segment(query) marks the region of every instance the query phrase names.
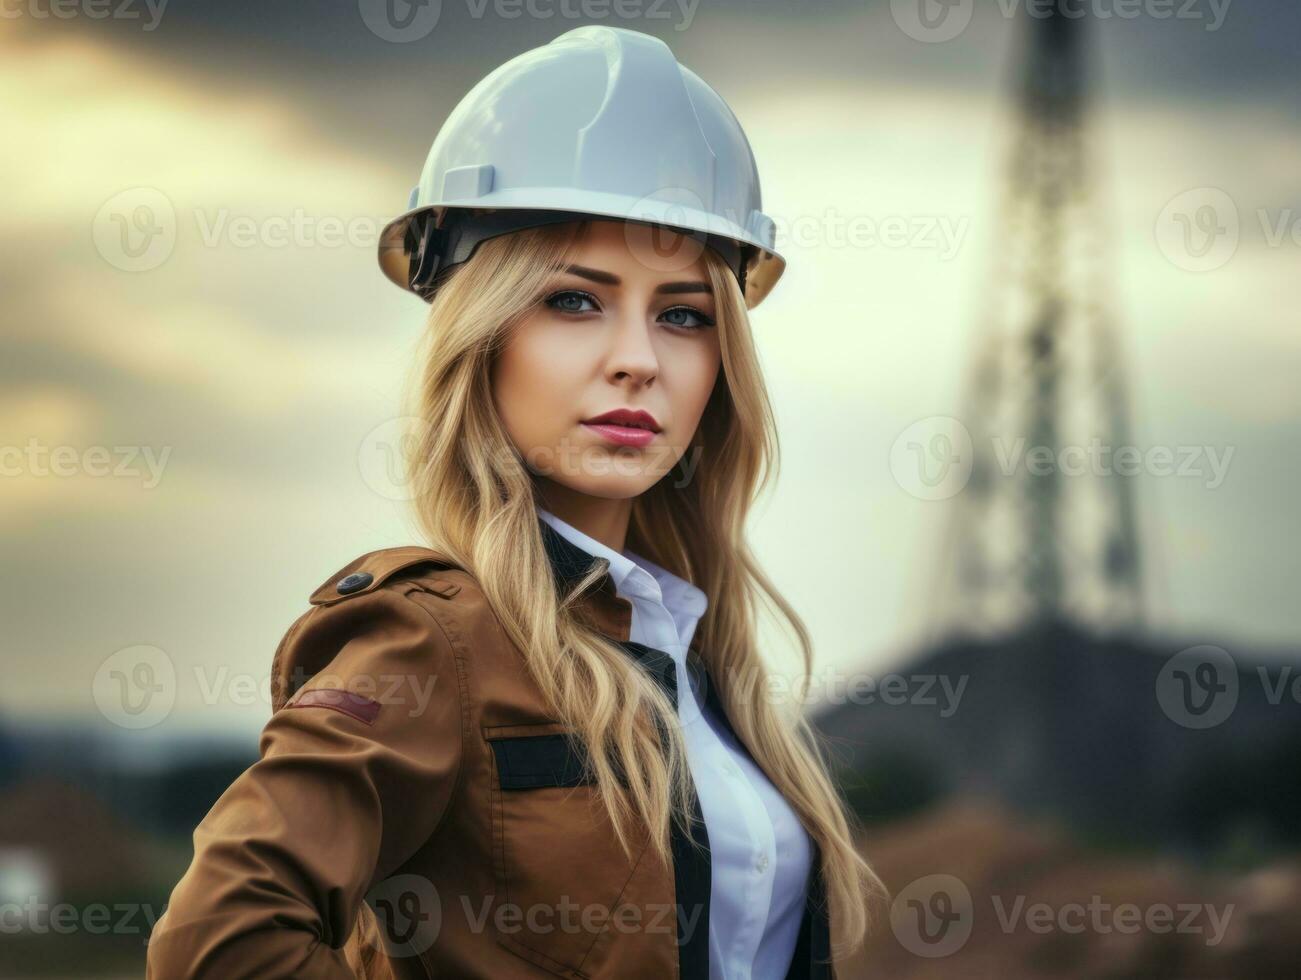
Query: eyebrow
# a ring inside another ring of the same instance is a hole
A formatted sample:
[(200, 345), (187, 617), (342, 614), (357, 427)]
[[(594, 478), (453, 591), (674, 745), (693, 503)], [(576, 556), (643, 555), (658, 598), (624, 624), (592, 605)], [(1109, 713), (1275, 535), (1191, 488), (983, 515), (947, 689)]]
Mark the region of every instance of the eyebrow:
[[(712, 295), (712, 288), (709, 283), (701, 281), (680, 281), (660, 284), (652, 291), (656, 294), (706, 293)], [(595, 269), (578, 265), (568, 265), (564, 271), (580, 277), (605, 284), (617, 286), (623, 281), (617, 276), (610, 273)]]

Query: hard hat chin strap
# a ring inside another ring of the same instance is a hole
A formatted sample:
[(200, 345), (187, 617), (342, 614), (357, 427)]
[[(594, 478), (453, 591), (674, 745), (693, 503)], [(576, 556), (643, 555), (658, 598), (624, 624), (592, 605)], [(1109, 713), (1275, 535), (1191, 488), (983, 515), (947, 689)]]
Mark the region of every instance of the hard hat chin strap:
[(430, 299), (429, 292), (439, 265), (439, 258), (444, 253), (446, 234), (436, 227), (433, 212), (424, 212), (413, 217), (406, 229), (405, 250), (409, 259), (408, 279), (412, 290), (426, 300)]
[[(411, 290), (426, 300), (430, 299), (451, 269), (467, 261), (481, 242), (490, 238), (527, 228), (559, 223), (602, 219), (602, 215), (549, 209), (498, 209), (469, 211), (444, 210), (440, 228), (438, 211), (430, 210), (412, 216), (405, 233), (405, 247), (409, 260), (409, 282)], [(699, 241), (716, 251), (734, 272), (744, 298), (749, 260), (754, 250), (731, 239), (692, 229), (665, 226)]]

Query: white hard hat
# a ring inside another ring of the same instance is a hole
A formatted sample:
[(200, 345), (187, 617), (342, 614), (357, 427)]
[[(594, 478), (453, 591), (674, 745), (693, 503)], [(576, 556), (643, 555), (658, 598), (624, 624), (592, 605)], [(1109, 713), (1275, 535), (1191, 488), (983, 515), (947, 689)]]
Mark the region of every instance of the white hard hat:
[(446, 270), (468, 259), (478, 242), (498, 234), (547, 223), (604, 217), (665, 225), (720, 251), (736, 274), (748, 307), (753, 308), (767, 295), (784, 270), (785, 260), (774, 250), (775, 222), (762, 212), (760, 182), (752, 151), (735, 114), (715, 91), (676, 59), (666, 43), (646, 33), (592, 24), (574, 29), (505, 63), (479, 82), (456, 106), (437, 135), (405, 213), (388, 224), (380, 237), (379, 260), (384, 273), (394, 282), (430, 301)]

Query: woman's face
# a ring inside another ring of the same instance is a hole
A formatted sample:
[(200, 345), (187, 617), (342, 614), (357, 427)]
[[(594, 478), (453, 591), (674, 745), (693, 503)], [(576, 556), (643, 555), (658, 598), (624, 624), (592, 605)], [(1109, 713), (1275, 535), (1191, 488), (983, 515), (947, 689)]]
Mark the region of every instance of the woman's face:
[[(592, 220), (577, 245), (569, 266), (548, 287), (538, 305), (519, 325), (493, 363), (492, 384), (496, 406), (513, 443), (534, 475), (559, 486), (559, 495), (626, 500), (641, 494), (670, 471), (689, 447), (715, 383), (721, 363), (715, 304), (698, 243), (668, 230), (614, 220)], [(596, 420), (618, 410), (646, 414), (635, 420), (617, 418), (603, 426)], [(683, 466), (688, 477), (698, 460), (688, 459)], [(676, 260), (662, 261), (666, 247)], [(651, 429), (618, 424), (629, 421)]]

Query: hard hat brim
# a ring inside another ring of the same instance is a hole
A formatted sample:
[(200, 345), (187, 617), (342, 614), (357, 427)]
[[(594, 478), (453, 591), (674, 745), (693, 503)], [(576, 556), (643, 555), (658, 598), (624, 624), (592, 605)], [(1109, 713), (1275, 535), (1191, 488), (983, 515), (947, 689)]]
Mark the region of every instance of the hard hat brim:
[(725, 217), (675, 202), (646, 197), (638, 198), (561, 187), (548, 189), (530, 188), (498, 191), (470, 199), (415, 207), (391, 221), (381, 233), (378, 251), (379, 264), (387, 279), (409, 292), (410, 259), (406, 248), (407, 230), (414, 216), (432, 212), (441, 224), (443, 212), (456, 210), (475, 211), (489, 208), (569, 211), (593, 217), (649, 222), (717, 235), (751, 247), (745, 282), (745, 301), (748, 310), (757, 307), (773, 288), (785, 269), (785, 259), (748, 230)]

